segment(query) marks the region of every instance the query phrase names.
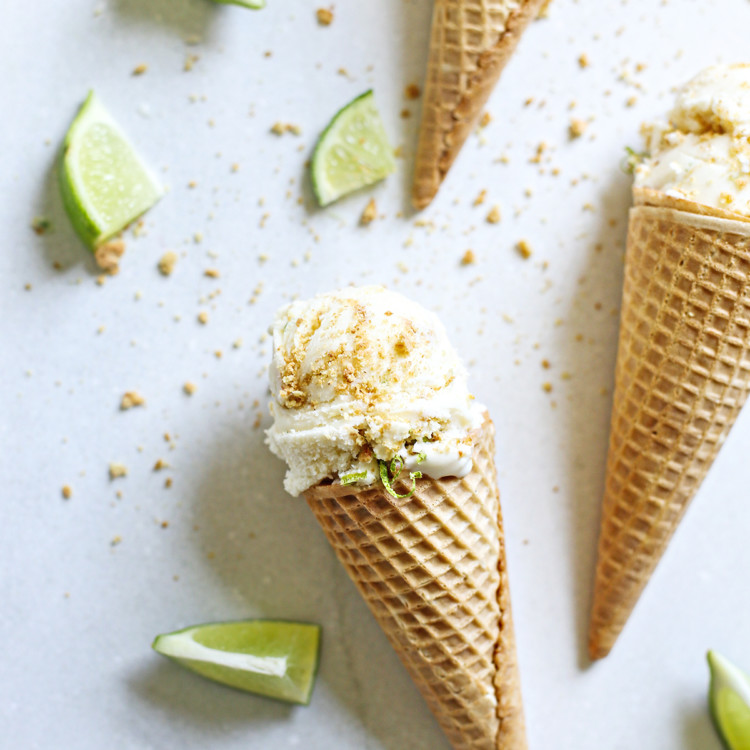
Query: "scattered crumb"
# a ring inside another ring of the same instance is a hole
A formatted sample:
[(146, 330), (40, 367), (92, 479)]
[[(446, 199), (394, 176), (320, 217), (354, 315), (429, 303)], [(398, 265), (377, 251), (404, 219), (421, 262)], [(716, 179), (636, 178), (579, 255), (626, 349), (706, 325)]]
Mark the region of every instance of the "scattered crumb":
[(479, 206), (483, 204), (485, 200), (487, 192), (487, 189), (482, 189), (474, 200), (473, 202), (473, 206)]
[(204, 271), (204, 276), (211, 278), (218, 278), (220, 277), (220, 273), (218, 269), (213, 268), (209, 268)]
[(479, 122), (479, 127), (484, 128), (488, 126), (492, 120), (491, 114), (486, 110), (482, 115)]
[(417, 84), (411, 83), (405, 87), (404, 94), (406, 98), (410, 100), (414, 100), (418, 99), (421, 94), (420, 88)]
[(188, 183), (188, 188), (190, 189), (194, 189), (196, 188), (198, 183), (197, 182), (196, 180), (190, 180)]
[(153, 471), (160, 471), (169, 467), (169, 465), (164, 461), (160, 458), (155, 462), (155, 463), (153, 467)]
[(543, 369), (549, 369), (551, 365), (550, 364), (549, 360), (545, 359), (543, 361), (542, 359), (541, 365)]
[(121, 400), (120, 409), (124, 411), (134, 407), (138, 407), (145, 404), (145, 400), (141, 395), (134, 391), (129, 391), (124, 394)]
[(377, 208), (376, 203), (374, 198), (371, 198), (365, 207), (360, 217), (360, 225), (366, 226), (370, 224), (377, 216)]
[(585, 120), (575, 118), (570, 121), (569, 128), (569, 137), (572, 139), (576, 139), (583, 135), (586, 129), (588, 124)]
[(193, 395), (197, 388), (195, 384), (189, 381), (183, 385), (183, 391), (188, 395)]
[(168, 528), (169, 524), (170, 523), (166, 520), (163, 520), (160, 524), (161, 528), (164, 529)]
[(98, 246), (95, 250), (94, 254), (97, 265), (106, 273), (110, 275), (116, 275), (119, 271), (119, 260), (125, 252), (125, 245), (124, 241), (118, 239), (109, 241)]
[(128, 469), (124, 464), (117, 462), (110, 462), (109, 467), (109, 475), (111, 480), (124, 477), (128, 475)]
[(542, 388), (544, 392), (549, 393), (552, 391), (553, 387), (551, 383), (550, 382), (547, 382), (543, 383)]
[(141, 63), (134, 68), (132, 72), (132, 76), (138, 76), (142, 75), (146, 73), (148, 69), (148, 65), (144, 63)]
[(72, 488), (67, 484), (62, 486), (61, 493), (63, 498), (67, 500), (71, 498), (72, 496)]
[(301, 126), (289, 123), (275, 122), (269, 130), (274, 134), (280, 136), (286, 133), (291, 133), (297, 136), (301, 135)]
[(583, 69), (587, 68), (590, 64), (588, 57), (588, 56), (584, 53), (578, 57), (578, 62), (579, 66)]
[(637, 102), (637, 97), (635, 96), (630, 96), (626, 101), (626, 106), (629, 107), (634, 107)]
[(523, 239), (516, 244), (516, 251), (520, 254), (522, 258), (527, 259), (531, 257), (532, 253), (532, 249), (530, 245), (527, 240)]
[(122, 541), (122, 537), (119, 535), (115, 535), (117, 536), (114, 536), (110, 543), (112, 547), (119, 545)]
[(491, 209), (487, 215), (486, 221), (491, 224), (498, 224), (501, 220), (501, 215), (500, 210), (498, 205), (494, 205)]
[(24, 289), (27, 291), (31, 291), (32, 289), (32, 284), (30, 283), (25, 283), (24, 285)]
[(330, 9), (320, 8), (316, 10), (316, 15), (318, 23), (323, 26), (329, 26), (333, 22), (334, 18), (333, 9), (332, 5)]
[(475, 255), (471, 249), (467, 249), (463, 255), (461, 259), (461, 265), (470, 265), (475, 263), (476, 259)]
[(173, 481), (171, 477), (169, 477), (165, 479), (165, 483), (164, 484), (165, 488), (171, 488)]
[(195, 63), (200, 59), (199, 55), (189, 54), (185, 59), (183, 69), (186, 73), (192, 70)]
[(207, 312), (203, 311), (202, 311), (198, 314), (197, 319), (200, 324), (205, 325), (208, 323), (208, 316)]
[(157, 265), (160, 273), (165, 276), (171, 275), (176, 265), (178, 258), (177, 254), (172, 251), (167, 251), (159, 260)]

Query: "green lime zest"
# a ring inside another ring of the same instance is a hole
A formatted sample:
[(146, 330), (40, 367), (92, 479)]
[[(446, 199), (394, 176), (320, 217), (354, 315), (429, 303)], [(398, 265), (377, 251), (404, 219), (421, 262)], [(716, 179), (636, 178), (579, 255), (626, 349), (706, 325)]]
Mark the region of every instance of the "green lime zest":
[(631, 148), (626, 146), (625, 149), (627, 155), (621, 160), (621, 170), (629, 174), (633, 174), (637, 166), (644, 160), (649, 157), (649, 153), (645, 151), (641, 152), (638, 152)]
[(709, 708), (716, 729), (729, 750), (750, 750), (750, 677), (730, 661), (714, 651), (708, 651), (707, 658), (711, 675), (709, 691)]
[(424, 462), (426, 459), (426, 455), (424, 452), (420, 452), (417, 458), (417, 462), (418, 464)]
[(341, 485), (349, 485), (354, 483), (367, 477), (367, 471), (361, 472), (355, 472), (340, 476), (339, 480)]
[[(387, 492), (393, 497), (397, 499), (405, 499), (411, 497), (416, 490), (416, 480), (422, 478), (422, 473), (418, 471), (410, 472), (409, 476), (412, 481), (412, 486), (409, 492), (401, 495), (396, 492), (393, 487), (393, 483), (397, 480), (403, 468), (404, 462), (402, 456), (396, 455), (390, 463), (390, 467), (384, 460), (378, 460), (380, 476), (383, 485)], [(389, 470), (391, 476), (389, 479)]]

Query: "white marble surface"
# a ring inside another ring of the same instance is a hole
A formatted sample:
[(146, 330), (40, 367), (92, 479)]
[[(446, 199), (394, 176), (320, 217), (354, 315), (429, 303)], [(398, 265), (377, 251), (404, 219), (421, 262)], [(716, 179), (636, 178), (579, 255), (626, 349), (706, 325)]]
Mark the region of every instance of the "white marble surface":
[[(449, 746), (305, 507), (282, 492), (282, 465), (266, 451), (256, 417), (266, 424), (266, 329), (275, 308), (286, 300), (352, 282), (386, 282), (440, 312), (471, 370), (473, 387), (495, 417), (516, 624), (531, 747), (579, 750), (713, 750), (718, 747), (705, 711), (705, 649), (714, 647), (750, 668), (750, 607), (746, 444), (750, 438), (750, 416), (742, 415), (611, 657), (590, 668), (582, 655), (602, 487), (630, 180), (618, 167), (625, 145), (639, 146), (638, 124), (667, 110), (672, 87), (712, 62), (748, 60), (749, 2), (554, 0), (548, 18), (530, 28), (489, 104), (492, 122), (468, 143), (434, 204), (416, 221), (406, 206), (419, 108), (402, 91), (423, 76), (430, 11), (427, 0), (337, 1), (333, 26), (318, 27), (312, 2), (272, 0), (261, 13), (194, 0), (40, 0), (7, 5), (0, 30), (2, 179), (0, 185), (1, 382), (0, 625), (0, 746), (11, 748), (343, 748), (377, 750), (440, 750)], [(62, 213), (53, 167), (63, 133), (90, 86), (94, 88), (171, 189), (145, 220), (146, 235), (129, 240), (121, 274), (100, 287), (91, 261)], [(310, 708), (292, 708), (224, 689), (183, 672), (149, 650), (153, 635), (197, 622), (257, 615), (314, 620), (325, 628), (321, 670)], [(338, 107), (373, 85), (388, 131), (405, 156), (388, 182), (323, 211), (313, 209), (304, 166), (319, 131)], [(371, 194), (384, 218), (363, 229), (356, 220)], [(181, 255), (173, 276), (160, 277), (155, 264), (168, 248)], [(120, 396), (135, 389), (147, 399), (146, 407), (119, 412)], [(268, 130), (277, 120), (301, 125), (302, 135), (273, 136)], [(570, 117), (592, 120), (583, 138), (568, 140)], [(29, 229), (34, 216), (49, 217), (53, 230), (40, 238)], [(127, 464), (128, 477), (109, 482), (109, 461)], [(497, 202), (503, 222), (491, 227), (483, 218)], [(513, 248), (523, 237), (534, 253), (524, 262)], [(458, 264), (468, 247), (477, 255), (475, 265)], [(539, 165), (531, 162), (541, 141), (549, 144)], [(187, 55), (199, 55), (191, 72), (182, 71)], [(169, 471), (151, 471), (159, 457), (171, 464)], [(198, 386), (192, 398), (181, 391), (188, 379)], [(488, 191), (484, 206), (471, 205), (482, 188)], [(203, 276), (206, 268), (220, 269), (220, 280)], [(145, 75), (130, 75), (140, 62), (149, 65)]]

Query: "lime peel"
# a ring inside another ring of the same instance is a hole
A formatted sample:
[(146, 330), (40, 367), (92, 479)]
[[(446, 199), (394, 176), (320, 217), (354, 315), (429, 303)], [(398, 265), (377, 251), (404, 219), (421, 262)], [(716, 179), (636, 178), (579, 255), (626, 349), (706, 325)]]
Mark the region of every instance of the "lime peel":
[(380, 181), (395, 171), (395, 159), (382, 120), (375, 104), (373, 90), (368, 90), (347, 104), (337, 112), (318, 139), (311, 161), (311, 179), (314, 192), (320, 206), (325, 206), (350, 193)]
[(235, 5), (252, 9), (262, 9), (266, 6), (265, 0), (213, 0), (214, 3), (221, 4), (228, 4)]
[(163, 191), (151, 171), (137, 154), (131, 142), (92, 90), (77, 114), (66, 135), (63, 146), (59, 171), (59, 180), (64, 207), (78, 235), (87, 246), (94, 249), (121, 232), (124, 228), (150, 208), (161, 198)]
[(711, 675), (709, 694), (709, 708), (716, 728), (729, 750), (750, 750), (750, 677), (727, 659), (714, 651), (708, 651), (707, 658)]

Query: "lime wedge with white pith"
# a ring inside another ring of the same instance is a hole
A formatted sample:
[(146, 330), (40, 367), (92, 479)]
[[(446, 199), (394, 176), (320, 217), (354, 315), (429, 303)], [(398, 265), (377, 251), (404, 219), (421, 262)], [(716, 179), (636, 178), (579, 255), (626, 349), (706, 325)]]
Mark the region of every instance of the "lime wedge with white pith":
[(709, 705), (712, 717), (718, 731), (729, 750), (750, 750), (750, 677), (724, 657), (710, 650), (707, 655), (711, 676), (709, 695)]
[(284, 701), (308, 705), (318, 666), (321, 628), (317, 625), (295, 622), (263, 620), (242, 621), (204, 624), (167, 634), (157, 636), (152, 645), (157, 652), (176, 661), (186, 668), (207, 678), (241, 690)]
[(373, 92), (369, 90), (356, 98), (337, 113), (320, 136), (314, 151), (311, 163), (312, 186), (319, 204), (325, 206), (345, 195), (381, 180), (396, 170), (393, 151), (388, 140), (382, 120), (375, 104)]
[(265, 0), (213, 0), (213, 2), (220, 4), (230, 4), (253, 9), (261, 9), (265, 7)]
[(78, 235), (92, 249), (117, 234), (157, 202), (163, 192), (150, 170), (139, 157), (130, 141), (93, 92), (90, 92), (65, 137), (59, 173), (60, 184), (64, 206)]

